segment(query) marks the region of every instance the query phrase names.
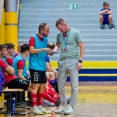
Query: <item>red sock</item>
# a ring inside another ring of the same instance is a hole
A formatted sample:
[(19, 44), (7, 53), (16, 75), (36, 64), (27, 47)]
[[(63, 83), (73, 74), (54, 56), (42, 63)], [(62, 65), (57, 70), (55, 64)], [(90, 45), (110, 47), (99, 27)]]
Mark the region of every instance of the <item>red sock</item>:
[(59, 98), (61, 97), (55, 94), (57, 93), (54, 93), (49, 90), (47, 93), (53, 98)]
[(45, 93), (44, 92), (43, 99), (45, 99), (55, 104), (56, 104), (56, 99), (53, 99), (49, 94)]
[(45, 93), (37, 93), (37, 105), (42, 105), (43, 94)]
[(31, 92), (31, 96), (32, 104), (33, 106), (37, 106), (37, 94), (32, 94)]

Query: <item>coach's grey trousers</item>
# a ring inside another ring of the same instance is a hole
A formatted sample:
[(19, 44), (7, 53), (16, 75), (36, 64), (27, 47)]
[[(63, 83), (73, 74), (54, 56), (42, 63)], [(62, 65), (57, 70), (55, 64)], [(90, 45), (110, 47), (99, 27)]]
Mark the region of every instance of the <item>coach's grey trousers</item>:
[(74, 59), (70, 59), (66, 58), (66, 59), (58, 61), (58, 66), (59, 64), (58, 69), (58, 87), (60, 96), (61, 104), (62, 105), (67, 105), (66, 97), (66, 93), (65, 86), (67, 75), (69, 74), (70, 77), (71, 89), (72, 87), (71, 91), (71, 95), (70, 104), (71, 106), (75, 106), (77, 102), (78, 88), (78, 72), (77, 68), (78, 60)]

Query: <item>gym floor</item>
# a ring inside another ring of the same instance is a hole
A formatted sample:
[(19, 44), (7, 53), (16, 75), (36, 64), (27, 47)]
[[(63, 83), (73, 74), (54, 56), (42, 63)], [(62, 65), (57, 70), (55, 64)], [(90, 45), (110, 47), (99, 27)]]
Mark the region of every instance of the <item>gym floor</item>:
[[(70, 115), (56, 114), (55, 116), (47, 115), (34, 115), (31, 111), (23, 110), (28, 112), (26, 116), (25, 117), (117, 117), (117, 82), (80, 82), (79, 85), (79, 90), (78, 101), (77, 105), (75, 109), (75, 115)], [(24, 116), (18, 115), (19, 116), (15, 115), (11, 116), (12, 115), (0, 115), (0, 117), (22, 117)], [(68, 82), (66, 88), (67, 93), (68, 97), (70, 94), (70, 87)], [(56, 107), (48, 107), (46, 108), (52, 111), (56, 110)]]

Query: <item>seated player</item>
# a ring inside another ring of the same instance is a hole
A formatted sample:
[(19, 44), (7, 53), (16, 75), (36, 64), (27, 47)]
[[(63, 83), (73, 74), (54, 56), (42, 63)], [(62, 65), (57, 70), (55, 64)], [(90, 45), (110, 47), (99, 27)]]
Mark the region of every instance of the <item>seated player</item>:
[(21, 50), (21, 46), (26, 43), (22, 42), (19, 42), (18, 47), (18, 51), (20, 54)]
[[(49, 77), (50, 81), (49, 80), (50, 83), (53, 87), (58, 94), (58, 89), (57, 82), (58, 72), (52, 67), (50, 63), (49, 57), (47, 54), (46, 57), (46, 74), (48, 79)], [(56, 46), (52, 43), (49, 43), (48, 45), (48, 49), (49, 47), (52, 51), (55, 47)], [(49, 53), (50, 56), (52, 56), (53, 54), (54, 53)]]
[(4, 54), (3, 52), (3, 58), (11, 67), (13, 62), (13, 61), (12, 57), (6, 55), (8, 55), (8, 51), (7, 54)]
[(10, 56), (14, 59), (19, 53), (14, 51), (14, 44), (10, 43), (6, 43), (5, 45), (7, 46), (8, 56)]
[(103, 8), (101, 9), (99, 13), (100, 17), (100, 29), (104, 29), (104, 24), (107, 24), (108, 25), (110, 29), (114, 28), (112, 22), (112, 11), (109, 7), (109, 3), (108, 2), (104, 2), (103, 4)]
[(27, 44), (23, 44), (21, 47), (21, 53), (20, 53), (14, 58), (13, 65), (12, 65), (15, 70), (15, 75), (19, 77), (18, 78), (22, 79), (23, 80), (30, 80), (30, 75), (28, 70), (26, 66), (26, 62), (25, 58), (29, 56), (29, 45)]
[(44, 93), (43, 98), (44, 99), (54, 104), (58, 107), (60, 104), (60, 95), (57, 93), (56, 92), (52, 86), (50, 85), (48, 81), (47, 80), (46, 89)]
[(21, 88), (25, 90), (31, 91), (32, 87), (32, 86), (29, 80), (22, 80), (16, 77), (14, 74), (15, 71), (13, 67), (11, 67), (3, 58), (5, 57), (3, 56), (7, 54), (7, 50), (5, 45), (1, 44), (0, 45), (0, 69), (2, 72), (5, 79), (5, 88), (7, 86), (9, 88)]

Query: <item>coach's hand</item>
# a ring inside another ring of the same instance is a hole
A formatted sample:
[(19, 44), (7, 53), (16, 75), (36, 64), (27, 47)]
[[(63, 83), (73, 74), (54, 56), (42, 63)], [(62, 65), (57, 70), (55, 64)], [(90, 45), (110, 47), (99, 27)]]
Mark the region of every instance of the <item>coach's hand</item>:
[(51, 50), (50, 48), (45, 48), (44, 50), (48, 52), (52, 51)]
[(78, 62), (77, 70), (81, 70), (82, 68), (82, 63)]

